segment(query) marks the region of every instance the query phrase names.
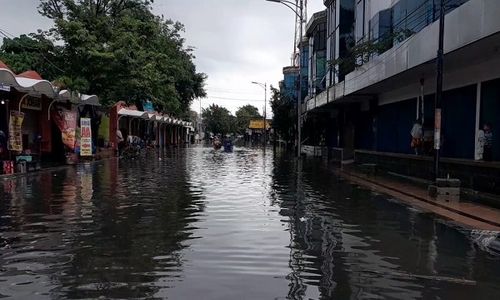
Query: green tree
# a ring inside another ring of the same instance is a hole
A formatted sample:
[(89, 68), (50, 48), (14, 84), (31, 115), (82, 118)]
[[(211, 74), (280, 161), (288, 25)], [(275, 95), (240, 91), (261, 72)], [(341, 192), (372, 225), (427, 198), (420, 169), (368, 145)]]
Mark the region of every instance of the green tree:
[(36, 70), (44, 79), (53, 80), (57, 78), (61, 72), (58, 66), (60, 63), (59, 58), (62, 48), (55, 46), (53, 42), (45, 37), (43, 34), (33, 34), (27, 35), (23, 34), (18, 37), (10, 38), (4, 38), (0, 50), (0, 59), (10, 67), (13, 72), (20, 73), (29, 70)]
[(223, 134), (233, 133), (235, 129), (235, 117), (231, 115), (230, 111), (223, 107), (219, 106), (215, 104), (213, 104), (208, 107), (209, 108), (203, 109), (202, 114), (203, 122), (205, 125), (206, 131), (215, 134)]
[(270, 102), (273, 113), (273, 127), (276, 132), (280, 137), (282, 139), (288, 143), (293, 142), (294, 138), (294, 129), (296, 126), (296, 117), (297, 117), (295, 104), (292, 98), (282, 93), (277, 89), (271, 86), (271, 102)]
[(236, 130), (238, 133), (243, 134), (248, 127), (249, 126), (250, 120), (259, 118), (263, 117), (260, 115), (257, 107), (250, 105), (246, 105), (241, 107), (236, 111)]
[(60, 58), (64, 63), (64, 70), (59, 77), (59, 81), (82, 92), (97, 94), (104, 104), (111, 104), (119, 100), (139, 105), (145, 100), (151, 100), (157, 109), (177, 115), (187, 115), (190, 104), (194, 98), (205, 96), (204, 83), (207, 75), (197, 72), (193, 62), (194, 56), (191, 49), (185, 47), (182, 35), (184, 28), (182, 24), (153, 15), (151, 8), (152, 0), (41, 0), (39, 10), (41, 14), (53, 20), (56, 25), (44, 35), (63, 45)]

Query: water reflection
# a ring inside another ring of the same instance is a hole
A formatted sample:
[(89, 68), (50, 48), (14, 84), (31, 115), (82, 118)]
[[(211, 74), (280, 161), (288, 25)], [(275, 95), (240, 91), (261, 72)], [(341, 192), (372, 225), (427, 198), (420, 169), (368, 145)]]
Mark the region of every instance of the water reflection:
[[(282, 215), (289, 218), (292, 245), (292, 270), (289, 298), (294, 299), (322, 298), (327, 299), (367, 298), (404, 299), (468, 299), (475, 297), (489, 299), (499, 295), (499, 287), (494, 285), (500, 274), (498, 270), (486, 277), (478, 269), (487, 268), (491, 270), (491, 265), (499, 266), (498, 257), (490, 256), (478, 250), (478, 245), (469, 240), (467, 231), (452, 227), (426, 214), (408, 208), (363, 189), (346, 183), (331, 175), (318, 163), (309, 163), (303, 172), (302, 165), (289, 162), (275, 164), (273, 187), (281, 197)], [(291, 174), (297, 168), (295, 190), (287, 174)], [(484, 260), (490, 260), (490, 266), (484, 265)], [(304, 281), (309, 288), (304, 290)], [(296, 196), (290, 199), (290, 192)]]
[(496, 238), (496, 233), (471, 232), (451, 226), (424, 213), (403, 206), (392, 200), (341, 180), (330, 173), (324, 165), (311, 161), (298, 163), (286, 156), (274, 156), (256, 149), (238, 149), (233, 153), (215, 152), (207, 147), (184, 150), (172, 149), (135, 161), (113, 160), (4, 181), (0, 185), (0, 295), (18, 298), (79, 298), (262, 299), (467, 299), (474, 297), (492, 299), (500, 296), (500, 262), (499, 257), (480, 246)]

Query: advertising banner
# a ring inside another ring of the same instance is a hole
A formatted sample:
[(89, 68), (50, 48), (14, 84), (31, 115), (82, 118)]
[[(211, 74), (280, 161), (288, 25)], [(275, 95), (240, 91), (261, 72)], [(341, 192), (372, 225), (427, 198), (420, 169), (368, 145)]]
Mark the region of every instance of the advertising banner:
[(71, 111), (64, 109), (59, 109), (51, 111), (51, 116), (55, 123), (61, 131), (63, 144), (73, 151), (75, 150), (76, 138), (76, 116), (77, 118), (76, 112)]
[(80, 155), (83, 156), (92, 156), (92, 144), (91, 123), (91, 119), (89, 118), (81, 118), (80, 121)]
[(42, 103), (41, 98), (29, 97), (27, 97), (21, 105), (21, 106), (23, 109), (27, 109), (41, 111), (42, 109)]
[(22, 134), (22, 126), (24, 119), (24, 113), (16, 111), (10, 111), (9, 132), (9, 149), (12, 151), (21, 152), (23, 151)]

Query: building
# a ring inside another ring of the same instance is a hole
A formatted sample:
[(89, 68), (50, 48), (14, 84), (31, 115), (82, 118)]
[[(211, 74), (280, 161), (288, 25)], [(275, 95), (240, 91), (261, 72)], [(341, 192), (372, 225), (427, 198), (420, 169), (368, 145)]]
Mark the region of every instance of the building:
[(311, 98), (325, 90), (326, 86), (327, 52), (326, 40), (327, 36), (326, 30), (327, 20), (326, 15), (326, 10), (313, 14), (306, 27), (306, 35), (308, 43), (308, 52), (303, 54), (304, 57), (308, 57), (308, 63), (305, 65), (308, 66), (308, 82), (307, 86), (308, 88), (307, 99)]
[[(327, 24), (326, 59), (330, 65), (327, 69), (325, 91), (318, 83), (318, 68), (311, 63), (308, 71), (311, 76), (309, 94), (304, 107), (304, 128), (312, 123), (316, 124), (313, 130), (305, 130), (306, 136), (302, 139), (311, 146), (320, 146), (321, 135), (326, 136), (325, 146), (341, 148), (346, 158), (366, 159), (376, 157), (380, 163), (383, 153), (394, 160), (395, 155), (405, 161), (418, 160), (423, 169), (413, 168), (418, 174), (408, 174), (428, 177), (432, 169), (436, 67), (435, 60), (438, 46), (440, 1), (430, 0), (325, 0)], [(442, 141), (441, 152), (445, 162), (444, 171), (460, 178), (457, 167), (460, 159), (473, 162), (478, 146), (478, 132), (483, 123), (491, 123), (495, 133), (500, 130), (500, 58), (498, 51), (500, 44), (500, 2), (493, 0), (449, 0), (445, 5), (446, 10), (444, 40), (445, 61), (444, 74), (444, 94), (442, 104)], [(426, 139), (424, 155), (416, 158), (410, 144), (410, 131), (417, 118), (422, 122)], [(495, 137), (493, 141), (493, 160), (500, 160), (500, 139)], [(476, 186), (481, 179), (471, 179), (470, 186)]]
[(283, 68), (283, 74), (284, 78), (280, 83), (280, 94), (288, 99), (292, 102), (296, 103), (298, 94), (298, 84), (299, 68), (295, 66), (289, 66)]

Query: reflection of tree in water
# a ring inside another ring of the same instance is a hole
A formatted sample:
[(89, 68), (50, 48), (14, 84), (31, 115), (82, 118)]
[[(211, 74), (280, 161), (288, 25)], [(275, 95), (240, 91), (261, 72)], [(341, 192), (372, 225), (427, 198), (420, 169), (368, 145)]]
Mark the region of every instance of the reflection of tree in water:
[[(191, 238), (191, 224), (196, 221), (196, 214), (203, 209), (199, 199), (194, 198), (190, 193), (185, 170), (185, 160), (179, 157), (171, 160), (167, 158), (161, 162), (150, 160), (128, 162), (128, 166), (121, 162), (116, 174), (107, 171), (114, 166), (107, 164), (95, 170), (94, 183), (92, 216), (82, 216), (82, 222), (75, 226), (70, 248), (74, 259), (69, 267), (64, 270), (65, 275), (58, 278), (63, 285), (62, 292), (69, 297), (117, 297), (121, 298), (152, 297), (160, 288), (170, 286), (169, 281), (179, 280), (182, 266), (181, 250), (186, 247), (185, 241)], [(103, 177), (102, 173), (106, 174), (108, 178)]]

